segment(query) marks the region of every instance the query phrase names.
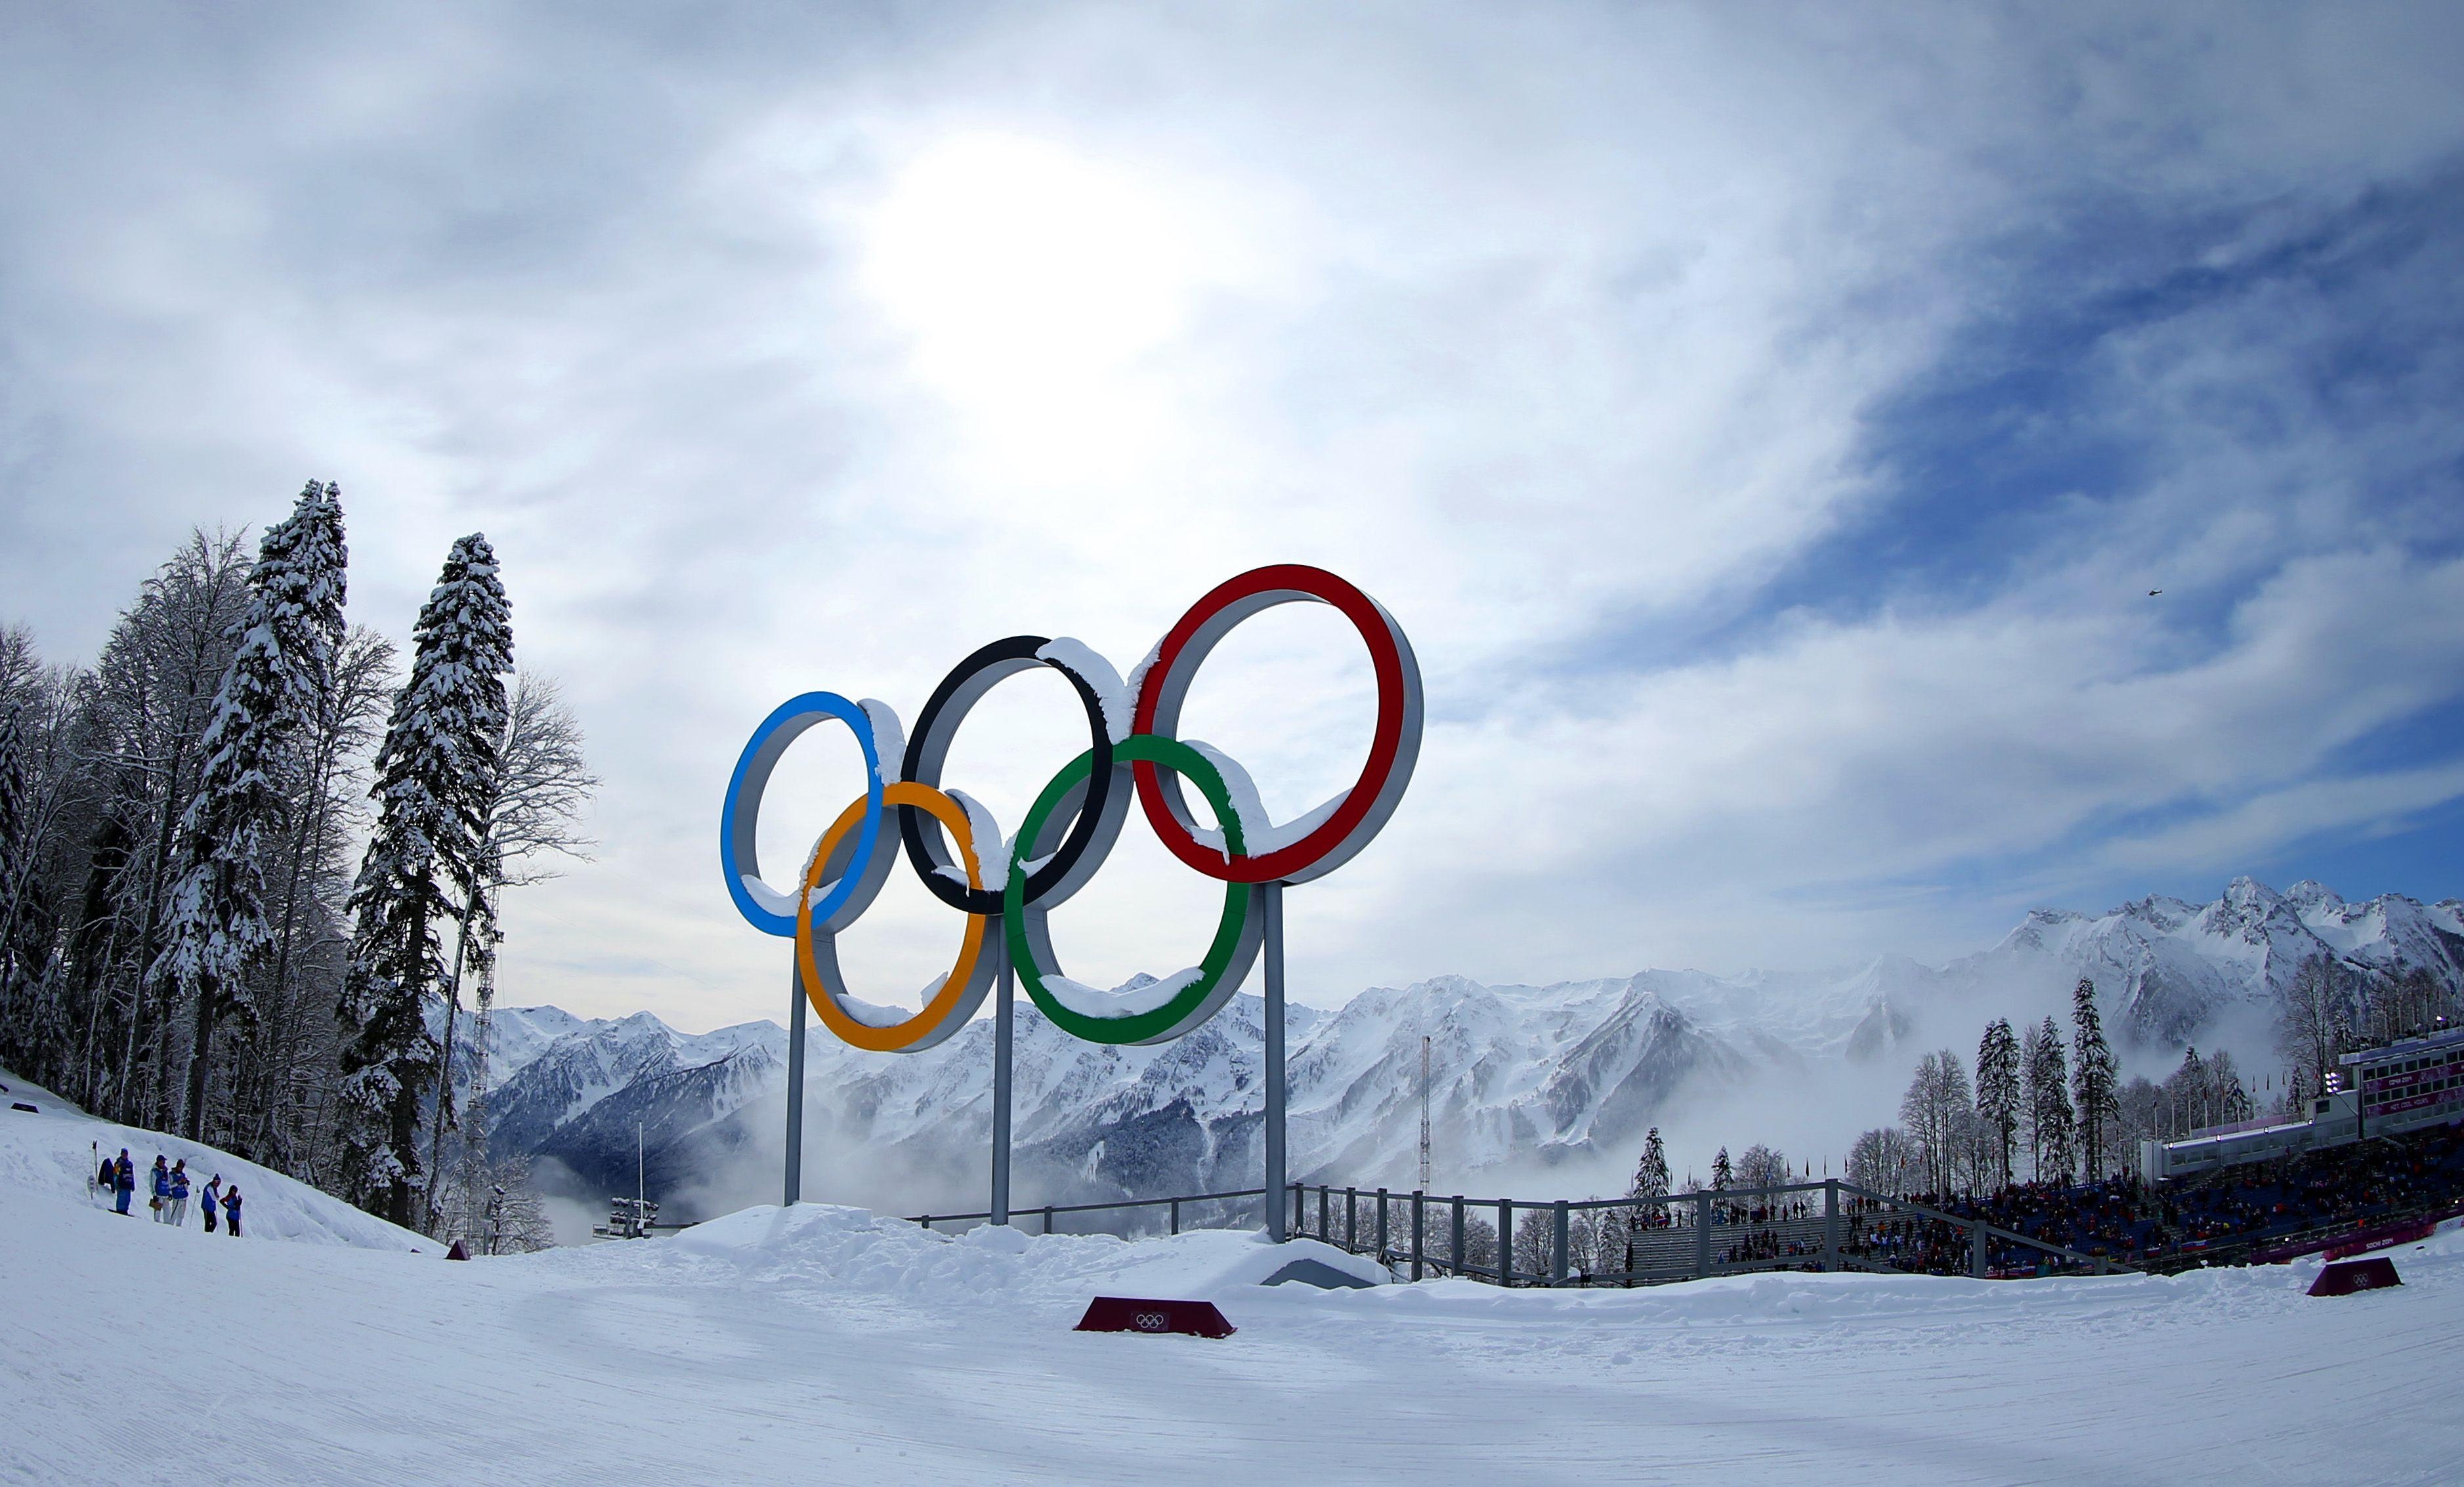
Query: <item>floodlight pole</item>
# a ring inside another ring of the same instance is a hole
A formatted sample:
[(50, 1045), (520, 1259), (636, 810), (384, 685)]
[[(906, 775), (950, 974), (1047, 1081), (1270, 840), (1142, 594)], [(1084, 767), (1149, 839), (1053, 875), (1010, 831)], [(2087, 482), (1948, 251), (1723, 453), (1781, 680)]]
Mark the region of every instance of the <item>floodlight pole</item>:
[(797, 964), (791, 959), (791, 1005), (788, 1028), (788, 1075), (786, 1098), (785, 1151), (782, 1204), (791, 1207), (800, 1201), (803, 1110), (805, 1038), (807, 1001)]
[(1014, 983), (1005, 940), (1001, 949), (995, 1000), (990, 1223), (1006, 1226), (1010, 1219), (1013, 1081)]
[(1265, 1088), (1265, 1204), (1267, 1236), (1278, 1243), (1287, 1237), (1284, 1200), (1287, 1184), (1287, 1106), (1283, 884), (1271, 881), (1255, 887), (1263, 916)]

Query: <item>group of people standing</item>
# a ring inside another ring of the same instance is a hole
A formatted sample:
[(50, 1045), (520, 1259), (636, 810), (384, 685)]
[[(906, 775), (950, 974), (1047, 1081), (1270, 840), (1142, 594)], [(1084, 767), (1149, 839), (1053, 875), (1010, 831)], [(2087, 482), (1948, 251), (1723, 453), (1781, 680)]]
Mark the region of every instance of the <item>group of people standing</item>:
[[(150, 1173), (151, 1196), (148, 1207), (156, 1222), (184, 1226), (193, 1187), (184, 1158), (174, 1164), (159, 1153)], [(230, 1235), (241, 1237), (243, 1196), (236, 1182), (226, 1188), (217, 1173), (202, 1189), (201, 1207), (205, 1231), (214, 1233), (219, 1215)], [(122, 1148), (117, 1157), (101, 1159), (95, 1179), (97, 1187), (114, 1199), (116, 1214), (129, 1214), (138, 1176), (127, 1148)]]

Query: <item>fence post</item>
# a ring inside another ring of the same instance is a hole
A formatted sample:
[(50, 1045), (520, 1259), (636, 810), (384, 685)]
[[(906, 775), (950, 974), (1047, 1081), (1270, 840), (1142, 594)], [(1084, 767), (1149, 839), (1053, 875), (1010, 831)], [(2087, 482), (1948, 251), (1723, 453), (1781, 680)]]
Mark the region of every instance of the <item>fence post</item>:
[(1412, 1252), (1411, 1268), (1413, 1280), (1418, 1281), (1423, 1278), (1424, 1257), (1424, 1211), (1425, 1193), (1416, 1189), (1412, 1195)]
[(930, 1231), (932, 1227), (932, 1216), (928, 1214), (920, 1216), (918, 1221), (923, 1229)]
[(1385, 1263), (1388, 1250), (1389, 1229), (1388, 1191), (1381, 1187), (1375, 1191), (1375, 1256), (1381, 1265)]
[(1043, 1233), (1049, 1236), (1053, 1231), (1053, 1222), (1054, 1213), (1053, 1206), (1047, 1204), (1043, 1211)]
[(1560, 1199), (1554, 1203), (1553, 1220), (1551, 1272), (1551, 1285), (1563, 1285), (1568, 1279), (1570, 1255), (1570, 1213), (1567, 1200)]
[(1711, 1273), (1711, 1201), (1709, 1192), (1698, 1192), (1695, 1195), (1695, 1239), (1696, 1279), (1707, 1278)]
[(1319, 1192), (1318, 1215), (1318, 1238), (1323, 1242), (1331, 1242), (1331, 1234), (1330, 1213), (1331, 1198), (1329, 1185), (1321, 1184)]
[(1177, 1236), (1179, 1232), (1180, 1199), (1176, 1197), (1170, 1202), (1170, 1234)]
[(1290, 1233), (1297, 1236), (1306, 1234), (1305, 1214), (1305, 1187), (1299, 1183), (1293, 1183), (1291, 1187), (1292, 1212)]
[(1499, 1213), (1498, 1259), (1497, 1270), (1501, 1286), (1511, 1286), (1513, 1273), (1511, 1259), (1512, 1235), (1512, 1201), (1501, 1198), (1498, 1204)]
[(1458, 1194), (1451, 1197), (1450, 1240), (1448, 1263), (1451, 1274), (1461, 1277), (1465, 1273), (1465, 1213), (1463, 1196)]
[(1984, 1279), (1987, 1273), (1987, 1254), (1985, 1229), (1980, 1219), (1970, 1222), (1971, 1275), (1973, 1279)]
[(1346, 1191), (1346, 1241), (1344, 1246), (1349, 1253), (1357, 1253), (1357, 1222), (1356, 1189), (1348, 1187)]
[(1839, 1268), (1839, 1198), (1837, 1179), (1827, 1179), (1825, 1185), (1824, 1239), (1824, 1268), (1826, 1272), (1837, 1272)]

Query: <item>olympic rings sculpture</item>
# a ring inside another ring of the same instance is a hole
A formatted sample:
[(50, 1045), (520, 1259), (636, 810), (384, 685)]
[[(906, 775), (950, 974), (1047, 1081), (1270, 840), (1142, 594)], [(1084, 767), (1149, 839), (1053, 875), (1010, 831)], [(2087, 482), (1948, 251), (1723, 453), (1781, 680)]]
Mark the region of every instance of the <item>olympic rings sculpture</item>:
[[(817, 1016), (841, 1039), (868, 1051), (915, 1053), (941, 1043), (974, 1017), (1005, 957), (1035, 1005), (1060, 1028), (1084, 1040), (1120, 1045), (1164, 1042), (1203, 1025), (1246, 979), (1264, 937), (1257, 885), (1309, 882), (1340, 867), (1379, 833), (1400, 800), (1416, 764), (1422, 730), (1421, 678), (1408, 640), (1381, 604), (1324, 569), (1287, 563), (1257, 569), (1219, 584), (1179, 619), (1125, 684), (1110, 663), (1075, 640), (1019, 635), (985, 645), (961, 661), (930, 695), (911, 738), (889, 705), (816, 690), (782, 703), (754, 731), (730, 779), (722, 814), (719, 858), (737, 908), (758, 930), (795, 941), (798, 976)], [(1350, 621), (1368, 648), (1376, 680), (1377, 714), (1368, 759), (1354, 784), (1312, 812), (1281, 826), (1268, 822), (1247, 772), (1219, 750), (1176, 736), (1190, 683), (1209, 653), (1242, 621), (1294, 601), (1329, 603)], [(1108, 994), (1064, 976), (1047, 929), (1047, 913), (1089, 882), (1115, 843), (1133, 795), (1159, 839), (1177, 860), (1226, 886), (1218, 929), (1199, 965), (1136, 991)], [(989, 812), (962, 793), (941, 788), (948, 750), (967, 713), (999, 682), (1044, 666), (1067, 677), (1084, 707), (1090, 743), (1045, 786), (1006, 845)], [(913, 1015), (888, 1017), (848, 995), (835, 943), (876, 899), (901, 849), (928, 890), (967, 918), (959, 952)], [(847, 727), (864, 755), (867, 788), (822, 833), (795, 890), (781, 893), (762, 880), (754, 840), (761, 800), (778, 761), (803, 733), (828, 721)], [(1220, 827), (1201, 827), (1186, 798), (1184, 781), (1204, 798)]]

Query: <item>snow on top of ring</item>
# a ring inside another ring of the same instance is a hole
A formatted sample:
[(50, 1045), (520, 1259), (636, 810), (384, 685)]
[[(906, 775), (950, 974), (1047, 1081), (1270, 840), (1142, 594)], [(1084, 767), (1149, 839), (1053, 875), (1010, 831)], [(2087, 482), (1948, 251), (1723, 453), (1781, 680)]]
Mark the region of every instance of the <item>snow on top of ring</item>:
[(902, 777), (906, 743), (902, 720), (891, 705), (878, 699), (866, 698), (856, 704), (869, 722), (873, 732), (881, 776), (885, 784), (895, 782)]
[(1041, 979), (1045, 991), (1070, 1010), (1084, 1017), (1102, 1018), (1125, 1017), (1154, 1012), (1203, 977), (1202, 969), (1192, 967), (1137, 987), (1107, 992), (1058, 974), (1046, 974)]
[(1131, 671), (1124, 685), (1124, 694), (1133, 710), (1138, 701), (1150, 672), (1160, 663), (1163, 642), (1160, 638)]
[[(837, 998), (838, 1007), (856, 1022), (874, 1028), (894, 1028), (917, 1016), (914, 1010), (874, 1004), (842, 993)], [(928, 1005), (947, 982), (949, 975), (945, 973), (935, 977), (920, 993), (921, 1003)]]
[[(1005, 889), (1007, 878), (1002, 866), (1010, 861), (1012, 842), (1002, 837), (995, 816), (987, 806), (963, 791), (952, 789), (946, 795), (959, 806), (969, 820), (972, 843), (978, 861), (982, 886), (996, 890)], [(937, 875), (964, 886), (970, 886), (962, 859), (934, 869)]]
[[(1259, 857), (1287, 847), (1307, 838), (1340, 809), (1350, 793), (1348, 788), (1298, 818), (1279, 825), (1271, 820), (1251, 776), (1235, 758), (1202, 740), (1184, 740), (1185, 744), (1214, 765), (1223, 778), (1235, 817), (1239, 820), (1246, 856)], [(1223, 834), (1220, 829), (1199, 828), (1191, 832), (1194, 839), (1230, 860)]]
[(1126, 689), (1118, 671), (1106, 658), (1074, 637), (1053, 638), (1036, 651), (1037, 658), (1052, 664), (1083, 682), (1097, 696), (1110, 740), (1116, 744), (1130, 736), (1134, 692)]

